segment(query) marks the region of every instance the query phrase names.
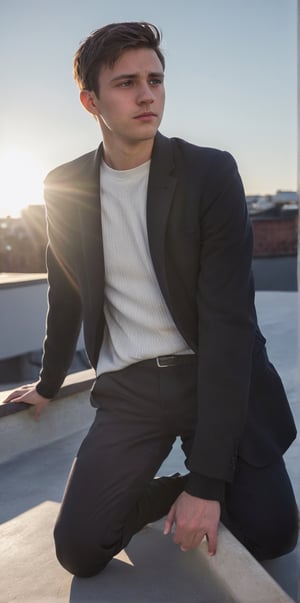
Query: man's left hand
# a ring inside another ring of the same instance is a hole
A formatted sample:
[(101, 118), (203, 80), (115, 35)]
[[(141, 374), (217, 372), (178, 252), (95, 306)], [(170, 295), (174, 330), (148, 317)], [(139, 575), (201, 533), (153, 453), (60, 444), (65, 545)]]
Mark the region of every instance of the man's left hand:
[(175, 525), (174, 542), (179, 545), (182, 551), (186, 551), (197, 547), (206, 535), (208, 543), (208, 552), (211, 557), (216, 553), (217, 543), (217, 533), (220, 516), (220, 503), (217, 501), (211, 501), (192, 496), (186, 492), (182, 492), (175, 502), (172, 506), (166, 519), (164, 529), (164, 534), (170, 534), (172, 530), (173, 524)]

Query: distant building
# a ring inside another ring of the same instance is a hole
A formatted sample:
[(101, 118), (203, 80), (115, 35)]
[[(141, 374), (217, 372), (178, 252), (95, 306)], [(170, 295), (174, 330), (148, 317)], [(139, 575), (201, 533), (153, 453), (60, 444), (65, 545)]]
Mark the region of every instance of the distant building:
[(284, 191), (278, 190), (275, 195), (272, 196), (273, 200), (273, 202), (277, 205), (285, 206), (286, 205), (293, 205), (297, 207), (298, 207), (298, 196), (297, 192), (291, 191)]
[[(279, 190), (273, 195), (252, 195), (246, 197), (247, 203), (253, 226), (254, 240), (253, 266), (257, 289), (262, 290), (296, 290), (296, 268), (298, 228), (298, 196), (296, 192)], [(31, 205), (23, 211), (20, 218), (0, 218), (0, 273), (46, 273), (45, 254), (47, 241), (45, 211), (44, 205)]]
[(43, 205), (31, 205), (23, 210), (20, 218), (13, 218), (9, 217), (0, 219), (0, 272), (39, 273), (46, 271), (45, 258), (45, 252), (47, 241), (45, 213), (45, 209)]
[(278, 190), (275, 195), (266, 195), (248, 196), (247, 200), (250, 216), (252, 220), (254, 240), (254, 258), (265, 257), (271, 257), (296, 256), (297, 252), (298, 228), (298, 196), (296, 192)]

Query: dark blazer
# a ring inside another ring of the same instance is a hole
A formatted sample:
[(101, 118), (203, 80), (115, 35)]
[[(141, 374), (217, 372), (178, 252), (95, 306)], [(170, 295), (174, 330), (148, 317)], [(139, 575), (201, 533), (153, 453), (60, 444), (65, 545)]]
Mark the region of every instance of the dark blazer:
[[(226, 481), (232, 481), (238, 454), (252, 464), (263, 466), (282, 454), (294, 439), (296, 432), (294, 423), (280, 378), (267, 358), (264, 339), (257, 325), (251, 268), (252, 252), (252, 232), (247, 212), (244, 192), (235, 161), (230, 154), (213, 149), (197, 147), (179, 139), (169, 139), (158, 133), (155, 140), (151, 162), (147, 199), (147, 223), (150, 251), (158, 282), (177, 328), (198, 357), (198, 417), (193, 448), (187, 466), (194, 476), (193, 493), (214, 497)], [(102, 144), (99, 149), (57, 168), (47, 176), (45, 187), (49, 241), (47, 256), (49, 287), (49, 306), (43, 363), (38, 390), (45, 397), (53, 397), (59, 389), (71, 362), (82, 319), (87, 353), (92, 366), (96, 366), (103, 335), (104, 261), (102, 244), (99, 181), (99, 168), (102, 151)]]

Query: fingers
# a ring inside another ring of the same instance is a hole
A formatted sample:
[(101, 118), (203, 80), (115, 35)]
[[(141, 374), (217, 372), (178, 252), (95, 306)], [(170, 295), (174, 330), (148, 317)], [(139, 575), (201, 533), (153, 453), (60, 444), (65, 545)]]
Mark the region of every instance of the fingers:
[[(177, 516), (178, 512), (176, 501), (172, 506), (165, 521), (163, 534), (167, 535), (171, 533), (174, 524), (176, 525), (173, 539), (175, 544), (179, 545), (181, 551), (185, 552), (198, 547), (206, 536), (209, 556), (213, 556), (216, 554), (217, 544), (217, 535), (219, 516), (219, 511), (215, 517), (198, 519), (196, 524), (195, 520), (188, 522), (180, 520)], [(217, 510), (219, 506), (217, 503)]]
[(200, 538), (192, 542), (188, 545), (180, 545), (180, 550), (183, 552), (187, 552), (196, 548), (200, 545), (204, 537), (203, 535), (203, 538)]
[(8, 403), (19, 399), (23, 394), (23, 392), (16, 391), (11, 393), (1, 402), (5, 403)]
[(189, 531), (191, 530), (183, 530), (176, 528), (173, 539), (175, 544), (179, 545), (181, 551), (185, 552), (197, 548), (205, 537), (205, 533), (202, 529), (195, 530)]
[(217, 546), (217, 530), (211, 530), (209, 534), (207, 534), (208, 550), (208, 552), (209, 556), (213, 556), (216, 554)]
[(171, 533), (173, 524), (175, 519), (175, 507), (173, 504), (169, 512), (165, 521), (164, 526), (163, 534), (166, 535), (167, 535)]
[(34, 413), (33, 418), (38, 421), (45, 407), (48, 405), (49, 401), (49, 400), (44, 398), (34, 405)]
[(23, 402), (26, 394), (23, 393), (25, 392), (15, 392), (11, 394), (7, 397), (7, 398), (3, 400), (3, 404), (4, 403)]
[(4, 403), (19, 403), (24, 402), (24, 403), (32, 405), (34, 408), (33, 418), (38, 421), (44, 409), (47, 405), (50, 400), (42, 396), (36, 391), (35, 384), (30, 385), (26, 385), (10, 393), (4, 401)]
[(181, 551), (184, 552), (197, 548), (206, 537), (208, 548), (208, 552), (209, 556), (213, 556), (216, 554), (217, 544), (217, 532), (212, 532), (210, 538), (204, 531), (200, 530), (198, 532), (189, 534), (181, 534), (175, 530), (174, 538), (174, 542), (179, 545)]
[(2, 402), (4, 403), (15, 402), (19, 402), (23, 401), (24, 396), (30, 391), (33, 390), (34, 386), (32, 385), (26, 385), (22, 386), (16, 390), (12, 391)]
[(33, 417), (35, 421), (38, 421), (41, 415), (42, 410), (36, 405), (35, 407), (34, 405)]
[(215, 555), (217, 546), (217, 534), (220, 515), (220, 503), (216, 501), (211, 501), (191, 496), (187, 493), (183, 492), (175, 502), (169, 513), (166, 522), (166, 533), (170, 533), (172, 525), (175, 524), (174, 538), (174, 543), (178, 545), (183, 552), (197, 548), (200, 544), (205, 536), (207, 537), (207, 544), (209, 557)]

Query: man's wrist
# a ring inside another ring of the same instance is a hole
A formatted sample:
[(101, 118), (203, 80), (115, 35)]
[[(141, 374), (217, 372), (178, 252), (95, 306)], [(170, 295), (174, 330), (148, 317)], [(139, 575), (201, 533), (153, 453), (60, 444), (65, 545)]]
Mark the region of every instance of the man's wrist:
[(184, 489), (187, 493), (193, 496), (201, 498), (208, 500), (215, 500), (220, 502), (224, 502), (225, 492), (225, 481), (207, 477), (193, 472), (191, 472), (187, 481), (186, 485)]
[(36, 385), (36, 390), (39, 395), (43, 397), (48, 399), (52, 399), (54, 396), (56, 392), (54, 394), (42, 381), (38, 381), (38, 382)]

